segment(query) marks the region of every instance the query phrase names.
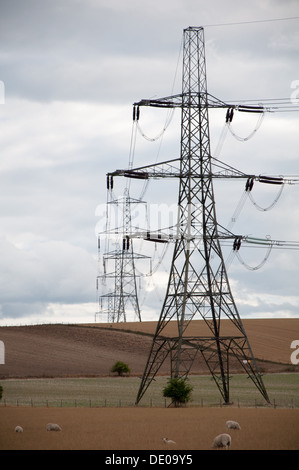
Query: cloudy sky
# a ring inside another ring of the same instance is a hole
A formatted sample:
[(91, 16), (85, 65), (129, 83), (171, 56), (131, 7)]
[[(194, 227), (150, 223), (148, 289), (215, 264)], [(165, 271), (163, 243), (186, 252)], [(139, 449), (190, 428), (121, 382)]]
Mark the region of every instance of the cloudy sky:
[[(98, 273), (97, 231), (103, 223), (101, 215), (106, 202), (106, 173), (128, 165), (132, 127), (132, 103), (143, 98), (167, 96), (181, 91), (181, 45), (183, 29), (189, 26), (204, 26), (209, 93), (225, 101), (262, 100), (285, 97), (294, 104), (299, 97), (299, 6), (297, 0), (219, 1), (185, 0), (0, 0), (0, 207), (0, 325), (51, 322), (93, 322), (97, 308), (96, 277)], [(247, 270), (236, 257), (230, 262), (229, 273), (233, 292), (242, 316), (251, 318), (299, 316), (299, 251), (273, 249), (267, 262), (260, 270)], [(243, 171), (256, 174), (298, 175), (299, 119), (298, 112), (267, 113), (253, 138), (243, 143), (228, 134), (222, 144), (219, 158)], [(284, 240), (299, 240), (299, 185), (286, 185), (275, 207), (268, 212), (258, 211), (248, 198), (233, 229), (238, 233)], [(179, 114), (175, 114), (161, 141), (152, 143), (137, 135), (134, 157), (135, 167), (179, 156)], [(158, 319), (170, 259), (165, 256), (154, 278), (143, 280), (141, 296), (144, 319)], [(243, 183), (225, 181), (215, 187), (219, 222), (227, 226), (244, 192)], [(153, 204), (175, 204), (178, 190), (171, 181), (152, 181), (144, 198)], [(145, 109), (140, 122), (146, 134), (153, 137), (164, 127), (166, 112)], [(216, 152), (224, 124), (223, 110), (210, 112), (211, 150)], [(247, 136), (256, 126), (258, 117), (246, 115), (233, 122), (233, 129), (239, 136)], [(266, 208), (276, 197), (278, 188), (259, 188), (252, 194), (257, 203)], [(266, 249), (245, 249), (240, 252), (245, 263), (254, 267), (263, 261)], [(161, 259), (152, 244), (151, 256)], [(136, 197), (140, 188), (132, 188)], [(116, 189), (121, 194), (121, 181)]]

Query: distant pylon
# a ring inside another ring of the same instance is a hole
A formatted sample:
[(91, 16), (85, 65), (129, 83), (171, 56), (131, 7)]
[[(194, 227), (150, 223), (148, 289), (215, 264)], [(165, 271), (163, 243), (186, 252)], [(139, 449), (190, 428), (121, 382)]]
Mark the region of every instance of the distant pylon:
[[(203, 27), (188, 27), (184, 32), (182, 94), (156, 100), (142, 100), (136, 106), (181, 107), (181, 130), (180, 181), (178, 201), (178, 231), (174, 249), (168, 284), (165, 298), (138, 393), (136, 403), (141, 399), (165, 360), (170, 359), (170, 377), (186, 378), (199, 352), (201, 353), (226, 404), (230, 402), (229, 386), (230, 366), (230, 358), (234, 357), (241, 365), (266, 400), (270, 401), (260, 374), (232, 295), (220, 244), (220, 231), (216, 218), (212, 178), (208, 110), (209, 106), (217, 106), (217, 101), (207, 93), (204, 36)], [(188, 327), (193, 319), (203, 319), (208, 328), (209, 333), (201, 336), (188, 336)], [(167, 325), (172, 320), (176, 320), (177, 333), (172, 337), (167, 334)], [(225, 334), (222, 327), (221, 319), (228, 319), (231, 325)]]
[[(137, 276), (135, 265), (136, 260), (142, 260), (150, 257), (135, 252), (133, 246), (133, 241), (131, 238), (131, 205), (143, 202), (142, 201), (133, 199), (129, 196), (128, 188), (125, 188), (123, 198), (115, 200), (112, 196), (109, 202), (110, 209), (114, 205), (116, 209), (120, 209), (121, 217), (121, 225), (113, 228), (105, 233), (105, 236), (112, 237), (121, 238), (120, 242), (114, 241), (115, 249), (104, 252), (101, 257), (100, 236), (98, 240), (99, 261), (101, 258), (104, 265), (99, 268), (100, 273), (97, 277), (97, 286), (99, 310), (96, 314), (96, 319), (99, 317), (109, 323), (126, 322), (129, 309), (134, 316), (132, 320), (142, 321), (137, 290)], [(111, 180), (108, 184), (108, 191), (112, 189)]]

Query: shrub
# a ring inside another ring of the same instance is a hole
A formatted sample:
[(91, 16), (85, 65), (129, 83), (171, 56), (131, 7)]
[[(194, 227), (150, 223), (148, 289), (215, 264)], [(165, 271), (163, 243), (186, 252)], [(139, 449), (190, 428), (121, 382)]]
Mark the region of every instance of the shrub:
[(130, 368), (129, 368), (128, 364), (125, 363), (121, 361), (117, 361), (113, 366), (112, 365), (111, 372), (117, 372), (119, 376), (123, 375), (124, 373), (128, 373), (130, 372)]
[(2, 398), (3, 392), (3, 388), (0, 384), (0, 401)]
[(191, 398), (191, 393), (193, 389), (192, 385), (187, 384), (185, 379), (173, 378), (168, 381), (168, 385), (163, 389), (163, 397), (167, 397), (172, 399), (175, 406), (179, 406), (184, 403), (187, 403)]

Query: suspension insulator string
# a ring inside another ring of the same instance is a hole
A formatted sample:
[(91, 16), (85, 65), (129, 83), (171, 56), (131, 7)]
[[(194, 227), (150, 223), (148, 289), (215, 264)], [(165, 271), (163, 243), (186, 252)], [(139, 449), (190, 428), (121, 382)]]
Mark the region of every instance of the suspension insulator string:
[(239, 216), (248, 196), (248, 192), (246, 191), (244, 191), (238, 204), (232, 216), (227, 228), (229, 230), (231, 229), (233, 225), (236, 221)]
[(218, 143), (217, 144), (216, 148), (214, 152), (214, 157), (217, 158), (220, 154), (221, 151), (224, 144), (225, 139), (228, 131), (228, 126), (229, 125), (225, 124), (221, 132)]

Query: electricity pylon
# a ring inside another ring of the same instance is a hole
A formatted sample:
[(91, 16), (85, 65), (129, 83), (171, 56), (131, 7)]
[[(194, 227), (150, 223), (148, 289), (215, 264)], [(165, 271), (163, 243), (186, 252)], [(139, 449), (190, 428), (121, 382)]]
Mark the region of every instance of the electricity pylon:
[[(120, 226), (114, 227), (104, 234), (107, 236), (114, 236), (122, 238), (120, 243), (115, 242), (116, 246), (114, 250), (110, 250), (103, 253), (103, 263), (102, 274), (98, 275), (97, 280), (97, 288), (98, 294), (99, 310), (95, 315), (105, 319), (109, 323), (126, 322), (129, 309), (133, 312), (134, 316), (138, 321), (142, 321), (138, 297), (137, 290), (137, 273), (135, 267), (136, 260), (143, 260), (150, 257), (135, 252), (133, 246), (133, 240), (130, 239), (131, 229), (131, 206), (143, 202), (140, 200), (134, 199), (129, 196), (128, 188), (125, 189), (123, 197), (115, 200), (112, 195), (112, 179), (108, 178), (107, 183), (108, 192), (111, 192), (111, 199), (109, 203), (110, 208), (121, 209), (122, 218)], [(100, 238), (98, 242), (99, 260), (100, 258)], [(107, 292), (103, 293), (103, 286), (107, 286), (108, 283)], [(111, 270), (111, 263), (113, 267)]]
[[(176, 238), (166, 295), (153, 339), (152, 345), (141, 382), (136, 401), (138, 403), (166, 359), (170, 358), (170, 377), (186, 378), (199, 352), (201, 353), (226, 404), (230, 402), (229, 393), (230, 357), (236, 358), (268, 403), (269, 398), (250, 346), (231, 291), (219, 239), (225, 235), (217, 224), (212, 177), (208, 111), (208, 107), (226, 107), (224, 103), (208, 94), (207, 89), (204, 38), (203, 27), (188, 27), (184, 33), (182, 91), (179, 95), (153, 100), (143, 100), (135, 106), (181, 107), (180, 183), (178, 201), (179, 212)], [(188, 336), (188, 326), (193, 319), (203, 319), (210, 333), (202, 336)], [(171, 320), (176, 320), (176, 335), (168, 336), (166, 327)], [(224, 335), (221, 319), (228, 319), (230, 323), (229, 333)], [(262, 112), (257, 107), (256, 112)]]

